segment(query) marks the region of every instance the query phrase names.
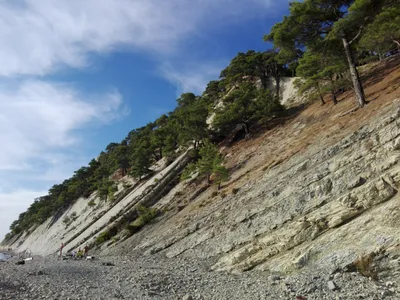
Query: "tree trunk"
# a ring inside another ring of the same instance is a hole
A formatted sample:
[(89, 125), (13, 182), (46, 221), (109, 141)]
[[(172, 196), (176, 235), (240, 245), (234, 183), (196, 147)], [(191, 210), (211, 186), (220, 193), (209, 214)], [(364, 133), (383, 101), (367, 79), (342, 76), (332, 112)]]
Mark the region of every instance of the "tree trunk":
[(335, 92), (332, 88), (331, 90), (331, 94), (332, 100), (335, 106), (337, 103), (338, 103)]
[(356, 99), (357, 103), (360, 108), (364, 106), (366, 102), (365, 96), (361, 81), (355, 63), (352, 51), (350, 47), (350, 45), (346, 37), (342, 37), (342, 41), (344, 46), (347, 58), (349, 65), (351, 78), (353, 83)]
[(280, 91), (280, 76), (279, 74), (275, 77), (276, 85), (276, 96), (279, 101)]
[(245, 132), (246, 137), (249, 133), (249, 125), (247, 123), (243, 123), (243, 125)]
[(335, 106), (338, 102), (336, 96), (334, 82), (333, 77), (331, 74), (329, 78), (332, 86), (331, 87), (331, 94), (332, 100)]
[(264, 90), (267, 89), (267, 85), (268, 85), (267, 83), (268, 77), (264, 76), (261, 76), (260, 79), (262, 86)]
[(323, 106), (325, 103), (325, 102), (322, 94), (320, 90), (320, 89), (318, 82), (316, 86), (317, 86), (318, 93), (320, 97), (321, 103)]

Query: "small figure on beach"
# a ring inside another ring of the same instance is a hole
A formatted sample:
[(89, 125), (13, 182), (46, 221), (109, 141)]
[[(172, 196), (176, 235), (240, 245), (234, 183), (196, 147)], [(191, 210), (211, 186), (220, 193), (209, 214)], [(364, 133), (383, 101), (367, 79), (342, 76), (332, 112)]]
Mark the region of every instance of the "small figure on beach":
[(60, 257), (62, 257), (62, 252), (64, 247), (64, 243), (62, 241), (60, 248)]
[(89, 250), (88, 244), (87, 246), (86, 244), (83, 250), (83, 254), (85, 258), (86, 257)]
[(83, 252), (81, 248), (79, 248), (77, 254), (77, 258), (82, 258), (83, 256)]

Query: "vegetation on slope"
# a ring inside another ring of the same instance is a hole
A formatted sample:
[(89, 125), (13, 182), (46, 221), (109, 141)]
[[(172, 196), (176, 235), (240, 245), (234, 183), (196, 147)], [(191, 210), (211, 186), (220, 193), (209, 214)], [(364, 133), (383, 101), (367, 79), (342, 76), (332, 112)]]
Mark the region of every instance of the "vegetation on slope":
[[(221, 73), (219, 80), (210, 81), (202, 95), (197, 96), (192, 93), (185, 93), (178, 99), (176, 109), (141, 128), (133, 129), (121, 143), (110, 143), (97, 159), (93, 159), (88, 165), (77, 170), (72, 177), (50, 188), (47, 195), (35, 199), (34, 203), (11, 224), (6, 240), (41, 223), (51, 217), (57, 218), (80, 197), (87, 197), (96, 191), (101, 199), (110, 200), (116, 190), (115, 183), (109, 178), (117, 170), (121, 170), (122, 175), (130, 175), (140, 180), (151, 173), (151, 165), (162, 158), (172, 161), (180, 151), (191, 147), (200, 152), (199, 161), (191, 165), (189, 171), (196, 169), (209, 180), (219, 183), (227, 178), (227, 171), (223, 167), (222, 160), (208, 140), (215, 141), (226, 137), (240, 126), (248, 135), (256, 124), (264, 124), (283, 113), (284, 109), (280, 102), (280, 80), (282, 76), (294, 76), (296, 73), (303, 78), (300, 83), (302, 91), (311, 90), (325, 103), (324, 94), (329, 93), (333, 102), (337, 104), (336, 95), (350, 84), (354, 89), (358, 106), (362, 107), (366, 101), (356, 66), (366, 62), (399, 52), (400, 42), (400, 3), (396, 0), (306, 0), (291, 3), (289, 16), (284, 17), (283, 21), (276, 24), (264, 38), (273, 44), (272, 49), (264, 52), (249, 51), (245, 53), (239, 53)], [(272, 91), (268, 89), (268, 82), (271, 78), (277, 87)], [(211, 127), (207, 125), (207, 117), (215, 113)]]

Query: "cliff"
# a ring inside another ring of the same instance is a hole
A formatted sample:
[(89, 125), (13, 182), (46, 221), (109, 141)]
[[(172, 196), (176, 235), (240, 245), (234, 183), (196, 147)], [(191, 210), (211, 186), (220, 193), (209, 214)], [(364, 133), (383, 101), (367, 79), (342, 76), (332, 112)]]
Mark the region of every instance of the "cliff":
[[(313, 103), (305, 107), (292, 109), (290, 115), (273, 129), (258, 132), (251, 137), (221, 149), (230, 172), (230, 180), (219, 189), (196, 180), (180, 182), (176, 179), (189, 160), (186, 152), (171, 164), (145, 181), (120, 184), (114, 202), (100, 201), (94, 192), (89, 199), (80, 199), (58, 219), (51, 218), (41, 225), (11, 241), (7, 245), (21, 251), (28, 249), (37, 254), (50, 254), (56, 252), (60, 243), (65, 242), (67, 251), (91, 244), (93, 251), (103, 255), (125, 254), (135, 252), (145, 255), (160, 253), (168, 257), (218, 258), (212, 269), (233, 272), (241, 272), (252, 269), (287, 272), (310, 267), (333, 269), (347, 266), (360, 257), (384, 250), (389, 251), (400, 244), (400, 206), (398, 191), (400, 184), (400, 100), (398, 58), (376, 67), (372, 73), (365, 74), (367, 96), (371, 101), (366, 108), (355, 110), (351, 91), (340, 94), (338, 105)], [(141, 228), (134, 232), (119, 230), (118, 225), (122, 218), (139, 219), (138, 208), (140, 204), (156, 209), (157, 215)], [(98, 238), (105, 232), (113, 235), (101, 244)], [(97, 205), (87, 206), (90, 199)]]

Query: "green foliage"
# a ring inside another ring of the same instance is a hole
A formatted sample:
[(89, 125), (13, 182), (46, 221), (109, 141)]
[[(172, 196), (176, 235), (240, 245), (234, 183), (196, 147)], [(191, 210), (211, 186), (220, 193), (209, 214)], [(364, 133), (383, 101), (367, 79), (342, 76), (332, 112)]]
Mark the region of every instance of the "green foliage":
[(224, 79), (229, 84), (232, 86), (243, 83), (256, 78), (260, 79), (263, 88), (267, 90), (267, 80), (271, 77), (275, 79), (278, 87), (279, 87), (279, 80), (287, 71), (285, 65), (278, 62), (277, 57), (278, 53), (276, 51), (272, 50), (264, 52), (257, 52), (253, 50), (250, 50), (246, 53), (240, 53), (233, 59), (228, 67), (222, 71), (220, 77)]
[(106, 230), (99, 234), (95, 240), (95, 244), (98, 245), (100, 245), (107, 241), (111, 239), (118, 234), (118, 228), (114, 226), (115, 227), (112, 227), (107, 230)]
[(68, 216), (65, 216), (62, 221), (65, 226), (68, 226), (70, 224), (71, 220)]
[(192, 176), (196, 171), (196, 164), (194, 163), (189, 163), (183, 171), (180, 177), (180, 180), (183, 181), (191, 178)]
[(229, 177), (229, 172), (222, 164), (221, 166), (220, 161), (217, 165), (215, 161), (213, 167), (212, 173), (213, 171), (213, 182), (219, 186), (224, 182), (228, 181)]
[(106, 241), (110, 240), (112, 237), (109, 231), (105, 231), (103, 232), (96, 238), (95, 243), (96, 245), (100, 245), (102, 244)]
[(102, 200), (113, 200), (109, 198), (113, 198), (113, 195), (117, 190), (116, 184), (112, 181), (107, 179), (103, 179), (103, 181), (98, 184), (98, 197)]
[(243, 83), (234, 91), (230, 95), (224, 99), (223, 107), (217, 109), (213, 123), (214, 128), (226, 133), (230, 132), (238, 125), (244, 125), (247, 134), (249, 131), (249, 125), (254, 114), (254, 108), (252, 104), (255, 100), (257, 96), (257, 88), (251, 83)]
[(284, 112), (285, 108), (280, 102), (279, 99), (273, 96), (270, 90), (266, 89), (257, 91), (257, 96), (255, 100), (252, 104), (253, 115), (251, 119), (256, 121), (260, 124), (268, 124), (269, 121), (280, 114)]
[[(265, 36), (265, 40), (273, 42), (275, 47), (280, 49), (278, 61), (283, 61), (288, 64), (298, 60), (304, 51), (310, 51), (317, 55), (322, 55), (325, 57), (323, 48), (329, 48), (331, 43), (341, 42), (344, 50), (343, 55), (348, 60), (348, 66), (352, 79), (358, 105), (361, 107), (365, 104), (365, 98), (364, 93), (353, 56), (354, 56), (352, 43), (356, 43), (362, 34), (364, 27), (371, 23), (375, 15), (379, 13), (389, 2), (396, 3), (391, 0), (384, 1), (368, 0), (357, 0), (353, 1), (343, 0), (305, 0), (301, 2), (292, 2), (290, 6), (290, 15), (285, 17), (282, 22), (275, 24), (269, 34)], [(337, 64), (328, 63), (324, 62), (318, 69), (325, 77), (337, 72), (336, 68)], [(314, 78), (306, 84), (309, 86), (315, 86), (315, 82), (320, 78)], [(338, 54), (338, 49), (336, 46), (331, 53)], [(337, 102), (333, 92), (332, 92), (334, 102)], [(331, 92), (336, 88), (331, 87)]]
[(213, 176), (213, 183), (219, 185), (223, 182), (229, 180), (229, 173), (227, 169), (222, 165), (223, 161), (220, 155), (217, 147), (207, 140), (206, 140), (202, 146), (199, 150), (200, 159), (195, 163), (190, 163), (185, 169), (181, 176), (181, 180), (185, 180), (190, 178), (195, 172), (199, 173), (200, 178), (206, 178), (209, 183), (211, 182), (211, 176)]
[(380, 14), (376, 16), (375, 20), (367, 26), (358, 46), (360, 50), (372, 51), (378, 54), (380, 59), (384, 56), (386, 52), (395, 48), (400, 48), (400, 6), (389, 6), (384, 8)]
[(137, 206), (137, 211), (139, 215), (137, 219), (132, 222), (128, 225), (128, 229), (132, 232), (135, 232), (139, 230), (152, 221), (158, 214), (158, 213), (157, 209), (153, 208), (149, 208), (142, 205)]
[(239, 125), (243, 126), (247, 135), (250, 130), (249, 128), (252, 123), (266, 123), (279, 112), (283, 111), (283, 107), (277, 98), (272, 96), (271, 92), (268, 90), (259, 90), (251, 83), (242, 83), (239, 87), (228, 96), (224, 100), (223, 106), (216, 110), (215, 117), (213, 121), (213, 126), (221, 132), (226, 133), (230, 132), (236, 128)]
[(94, 200), (92, 200), (88, 202), (88, 206), (91, 207), (95, 206), (96, 204)]
[(207, 106), (200, 98), (191, 93), (181, 94), (181, 97), (177, 100), (178, 106), (173, 115), (176, 119), (178, 124), (180, 125), (178, 138), (181, 145), (185, 145), (189, 142), (194, 142), (194, 147), (196, 148), (199, 142), (208, 136), (206, 120), (208, 115), (208, 111)]
[(153, 162), (152, 158), (151, 158), (149, 149), (144, 146), (141, 147), (137, 148), (136, 148), (133, 154), (132, 159), (131, 173), (130, 174), (134, 177), (140, 179), (151, 172), (150, 168)]
[(324, 102), (322, 94), (327, 91), (331, 93), (334, 103), (336, 103), (336, 98), (335, 94), (337, 89), (346, 87), (347, 85), (344, 79), (348, 77), (345, 75), (347, 66), (346, 67), (345, 57), (341, 51), (333, 51), (338, 48), (337, 41), (323, 44), (321, 51), (307, 51), (302, 58), (299, 59), (299, 64), (297, 68), (297, 74), (305, 80), (299, 82), (298, 86), (301, 92), (313, 90), (317, 92), (323, 104)]
[[(349, 85), (348, 73), (352, 74), (353, 87), (357, 91), (357, 70), (354, 63), (362, 63), (376, 57), (383, 58), (390, 51), (400, 47), (400, 8), (397, 0), (306, 0), (291, 2), (290, 7), (290, 14), (274, 26), (264, 39), (273, 43), (274, 49), (265, 52), (249, 51), (239, 53), (221, 73), (220, 79), (209, 82), (203, 94), (199, 96), (189, 93), (182, 94), (177, 101), (177, 106), (173, 111), (163, 115), (153, 122), (129, 132), (125, 139), (118, 143), (111, 143), (94, 159), (78, 170), (68, 179), (51, 187), (47, 194), (34, 200), (30, 207), (11, 224), (8, 239), (23, 232), (29, 231), (53, 216), (61, 216), (80, 197), (88, 197), (97, 190), (99, 198), (112, 200), (116, 191), (113, 174), (131, 175), (139, 179), (151, 173), (151, 166), (163, 157), (170, 161), (190, 146), (199, 149), (200, 159), (187, 167), (181, 176), (182, 180), (188, 178), (195, 172), (218, 184), (227, 179), (227, 171), (223, 167), (218, 151), (207, 139), (216, 137), (224, 138), (239, 126), (243, 127), (248, 134), (252, 125), (267, 123), (283, 111), (279, 98), (280, 77), (295, 72), (303, 78), (299, 83), (302, 92), (312, 91), (324, 101), (322, 95), (328, 91), (334, 96), (337, 90)], [(277, 95), (273, 95), (267, 88), (267, 81), (273, 78), (277, 87)], [(212, 126), (216, 132), (209, 132), (206, 121), (208, 116), (215, 113)], [(261, 89), (257, 89), (254, 83), (261, 80)], [(91, 200), (87, 205), (94, 206), (96, 201)], [(142, 217), (141, 222), (146, 223), (147, 217)], [(213, 107), (222, 102), (215, 111)]]

